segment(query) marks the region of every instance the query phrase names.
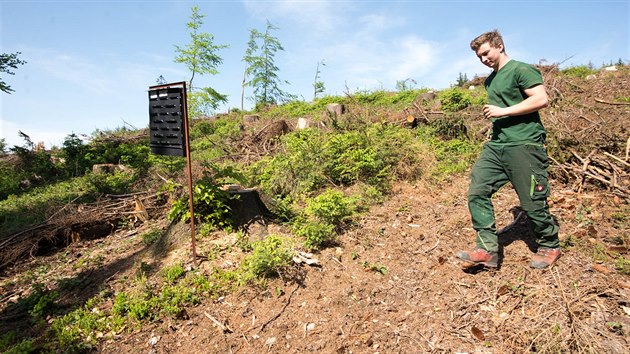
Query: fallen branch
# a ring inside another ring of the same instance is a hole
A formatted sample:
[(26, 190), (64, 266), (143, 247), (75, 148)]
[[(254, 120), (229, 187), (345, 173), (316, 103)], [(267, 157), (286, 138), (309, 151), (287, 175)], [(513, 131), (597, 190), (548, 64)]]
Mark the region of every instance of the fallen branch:
[(216, 319), (208, 313), (209, 312), (204, 311), (204, 315), (212, 321), (222, 332), (222, 334), (228, 333), (232, 333), (233, 331), (227, 326), (223, 324)]
[(630, 105), (630, 103), (626, 102), (614, 102), (606, 101), (601, 99), (595, 98), (594, 100), (599, 103), (607, 104), (612, 105)]
[[(604, 156), (605, 155), (624, 165), (628, 167), (630, 167), (630, 163), (627, 163), (629, 162), (623, 160), (616, 156), (606, 152), (604, 152)], [(630, 143), (630, 140), (629, 141)]]

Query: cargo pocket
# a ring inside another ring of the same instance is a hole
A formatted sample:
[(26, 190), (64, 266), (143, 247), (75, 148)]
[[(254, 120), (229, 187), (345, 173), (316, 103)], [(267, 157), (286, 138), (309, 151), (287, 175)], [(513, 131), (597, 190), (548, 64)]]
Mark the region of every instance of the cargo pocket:
[(530, 191), (530, 198), (534, 201), (544, 200), (548, 197), (550, 193), (547, 176), (542, 174), (531, 174)]

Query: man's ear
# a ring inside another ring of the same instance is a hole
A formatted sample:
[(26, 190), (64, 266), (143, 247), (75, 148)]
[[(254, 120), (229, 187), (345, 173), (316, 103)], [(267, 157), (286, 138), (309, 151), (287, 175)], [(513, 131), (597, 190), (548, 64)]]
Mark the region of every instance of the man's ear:
[(502, 44), (498, 44), (497, 48), (500, 49), (500, 53), (504, 53), (505, 52), (504, 45)]

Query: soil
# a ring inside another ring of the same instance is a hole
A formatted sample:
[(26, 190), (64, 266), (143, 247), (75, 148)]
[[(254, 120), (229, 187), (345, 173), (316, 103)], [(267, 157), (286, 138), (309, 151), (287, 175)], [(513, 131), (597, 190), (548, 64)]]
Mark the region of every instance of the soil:
[[(105, 353), (231, 353), (283, 353), (316, 352), (332, 353), (495, 352), (552, 351), (558, 349), (585, 351), (624, 352), (629, 348), (627, 330), (630, 326), (630, 278), (613, 271), (611, 264), (596, 264), (591, 255), (567, 248), (556, 265), (547, 270), (533, 270), (528, 265), (535, 243), (523, 218), (501, 235), (501, 266), (495, 271), (466, 268), (454, 256), (455, 251), (472, 247), (474, 240), (465, 200), (467, 177), (461, 176), (439, 186), (403, 183), (397, 186), (391, 198), (362, 217), (358, 226), (340, 237), (339, 244), (314, 255), (320, 266), (299, 265), (300, 273), (287, 279), (270, 280), (266, 288), (250, 287), (188, 309), (182, 316), (145, 324), (102, 342), (96, 350)], [(86, 283), (79, 292), (64, 294), (59, 303), (80, 304), (100, 291), (115, 292), (124, 288), (143, 262), (157, 268), (187, 259), (189, 266), (207, 270), (214, 266), (230, 269), (238, 265), (233, 251), (215, 260), (191, 264), (190, 231), (186, 224), (171, 225), (167, 237), (151, 247), (144, 246), (139, 233), (120, 232), (105, 238), (73, 244), (62, 253), (30, 260), (11, 269), (14, 275), (29, 270), (46, 269), (46, 279), (69, 277)], [(617, 209), (618, 198), (589, 194), (578, 194), (557, 187), (551, 198), (552, 212), (561, 223), (561, 239), (572, 237), (607, 248), (607, 240), (627, 235), (628, 229), (614, 228), (607, 212)], [(498, 227), (509, 226), (515, 219), (509, 210), (519, 203), (512, 188), (503, 188), (495, 199)], [(197, 240), (197, 248), (201, 254), (215, 245), (223, 249), (235, 242), (234, 234), (222, 238)], [(579, 222), (585, 205), (593, 208), (590, 226)], [(269, 232), (284, 233), (280, 225), (268, 225)], [(99, 267), (81, 266), (80, 261), (100, 263)], [(611, 322), (622, 324), (622, 332), (610, 327)], [(219, 328), (211, 318), (223, 324), (226, 330)], [(170, 227), (152, 224), (141, 227)]]
[[(628, 352), (630, 348), (630, 264), (621, 269), (615, 260), (628, 258), (628, 200), (599, 188), (576, 191), (572, 184), (552, 179), (551, 211), (560, 224), (563, 255), (553, 267), (541, 271), (528, 267), (536, 246), (525, 217), (517, 218), (519, 201), (510, 186), (500, 190), (494, 199), (498, 229), (504, 229), (500, 238), (500, 267), (494, 270), (467, 267), (454, 256), (457, 251), (472, 248), (475, 234), (470, 226), (466, 197), (468, 178), (465, 173), (439, 184), (420, 181), (398, 183), (387, 201), (375, 206), (357, 220), (357, 225), (340, 235), (338, 244), (313, 254), (319, 265), (297, 264), (280, 277), (268, 281), (265, 287), (250, 286), (189, 308), (175, 318), (164, 318), (113, 334), (94, 333), (101, 338), (95, 351), (105, 353), (401, 353), (438, 352), (477, 353), (536, 352)], [(42, 281), (52, 288), (59, 278), (73, 279), (78, 285), (62, 293), (57, 301), (60, 308), (75, 308), (97, 293), (115, 293), (124, 289), (144, 265), (154, 270), (183, 261), (190, 267), (208, 273), (212, 268), (235, 269), (242, 254), (235, 248), (236, 234), (219, 233), (196, 241), (197, 252), (202, 255), (218, 249), (220, 257), (192, 262), (189, 225), (183, 223), (170, 224), (162, 218), (152, 218), (129, 229), (119, 230), (107, 237), (80, 241), (47, 255), (26, 259), (4, 270), (1, 284), (0, 333), (24, 325), (25, 314), (12, 311), (8, 304), (30, 294), (29, 282)], [(141, 235), (149, 229), (168, 230), (161, 239), (147, 247)], [(289, 234), (283, 225), (272, 223), (260, 226), (265, 233)], [(154, 271), (148, 280), (158, 282), (159, 275)], [(38, 329), (23, 327), (25, 332)]]

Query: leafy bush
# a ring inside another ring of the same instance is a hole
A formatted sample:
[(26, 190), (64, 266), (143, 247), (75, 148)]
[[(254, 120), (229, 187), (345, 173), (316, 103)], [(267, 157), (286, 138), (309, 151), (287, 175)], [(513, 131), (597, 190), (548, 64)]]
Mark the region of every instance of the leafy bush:
[(323, 143), (326, 173), (334, 182), (344, 184), (351, 184), (358, 181), (364, 181), (370, 184), (378, 184), (389, 176), (389, 167), (387, 161), (381, 153), (374, 148), (368, 135), (359, 131), (349, 131), (332, 135)]
[(29, 308), (28, 312), (30, 316), (37, 320), (41, 320), (48, 314), (52, 312), (56, 300), (59, 296), (57, 292), (53, 291), (49, 291), (44, 288), (43, 284), (38, 283), (33, 286), (33, 292), (26, 300)]
[[(236, 195), (230, 195), (227, 191), (221, 190), (211, 177), (206, 176), (194, 184), (193, 189), (193, 205), (196, 217), (203, 222), (216, 228), (224, 229), (228, 229), (232, 226), (231, 211), (229, 204), (231, 200), (239, 197)], [(175, 201), (167, 217), (172, 220), (178, 219), (182, 221), (187, 221), (191, 218), (188, 195), (185, 196)]]
[(29, 225), (39, 223), (45, 220), (47, 210), (52, 207), (60, 207), (66, 204), (70, 201), (84, 197), (83, 200), (90, 200), (87, 198), (89, 189), (84, 178), (60, 182), (51, 185), (39, 187), (18, 196), (11, 195), (5, 200), (0, 200), (0, 235), (7, 235)]
[(179, 263), (172, 266), (167, 267), (163, 268), (162, 272), (165, 280), (168, 284), (172, 284), (179, 278), (183, 276), (186, 272), (184, 268), (182, 263)]
[(254, 184), (260, 185), (267, 194), (280, 196), (295, 195), (316, 190), (325, 184), (326, 178), (324, 171), (323, 151), (322, 142), (325, 138), (323, 133), (311, 128), (284, 135), (281, 141), (284, 147), (283, 152), (272, 156), (265, 156), (250, 167), (250, 173)]
[(477, 156), (480, 149), (480, 145), (468, 140), (458, 138), (444, 141), (436, 138), (430, 140), (437, 162), (433, 167), (431, 173), (433, 179), (442, 180), (454, 174), (461, 173), (467, 170), (472, 164)]
[(461, 110), (469, 106), (473, 103), (473, 99), (469, 91), (458, 87), (454, 87), (452, 88), (443, 90), (438, 93), (439, 98), (441, 103), (442, 109), (447, 112), (456, 112)]
[(296, 235), (305, 239), (304, 244), (305, 247), (310, 250), (318, 250), (335, 243), (337, 238), (337, 235), (335, 231), (335, 225), (330, 224), (325, 222), (302, 219), (300, 218), (293, 223), (292, 228), (293, 231)]
[(463, 117), (459, 115), (446, 115), (430, 122), (430, 126), (434, 129), (435, 134), (444, 139), (466, 138), (467, 134), (467, 127), (465, 121)]
[(595, 74), (596, 72), (595, 70), (585, 65), (579, 65), (581, 66), (576, 66), (570, 67), (560, 70), (560, 73), (564, 75), (572, 77), (585, 78), (589, 75)]
[(36, 353), (37, 351), (33, 339), (25, 339), (20, 342), (12, 346), (8, 345), (10, 344), (4, 345), (0, 344), (0, 350), (5, 354), (15, 354)]
[(309, 217), (318, 219), (325, 223), (333, 225), (338, 225), (352, 216), (356, 211), (357, 198), (347, 197), (340, 191), (332, 189), (329, 189), (316, 197), (308, 200), (305, 210), (305, 214)]
[(161, 236), (161, 231), (157, 229), (152, 229), (142, 234), (142, 243), (147, 246), (152, 244), (158, 240)]
[(290, 264), (292, 257), (292, 251), (287, 245), (287, 241), (276, 235), (272, 234), (260, 241), (252, 242), (252, 254), (243, 259), (241, 266), (243, 273), (243, 280), (246, 281), (261, 277), (272, 277), (277, 275), (280, 270)]
[(20, 181), (26, 180), (28, 177), (28, 175), (24, 173), (16, 171), (14, 168), (0, 161), (0, 201), (6, 198), (10, 195), (18, 195), (24, 191), (20, 188)]
[(200, 302), (200, 298), (198, 294), (196, 294), (195, 289), (183, 284), (176, 284), (178, 285), (164, 287), (157, 297), (156, 301), (159, 305), (162, 312), (169, 316), (178, 316), (182, 311), (185, 306), (189, 306), (197, 304)]
[(76, 134), (73, 133), (65, 137), (62, 147), (61, 155), (64, 160), (64, 169), (67, 177), (72, 177), (81, 176), (92, 167), (91, 161), (86, 158), (89, 149)]
[(133, 184), (137, 179), (137, 175), (130, 171), (117, 171), (113, 174), (98, 174), (90, 173), (85, 176), (85, 179), (90, 192), (98, 194), (124, 194), (130, 192), (132, 189)]

